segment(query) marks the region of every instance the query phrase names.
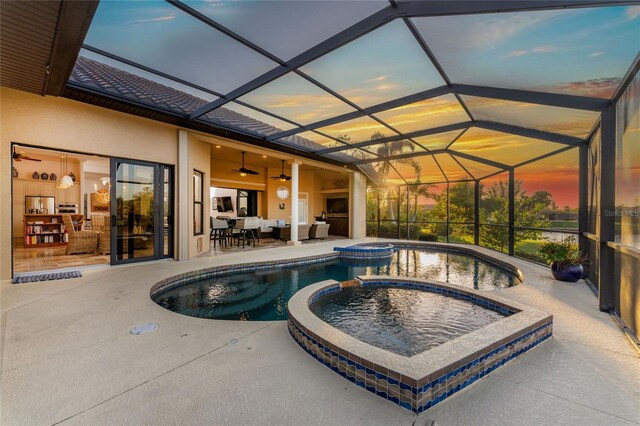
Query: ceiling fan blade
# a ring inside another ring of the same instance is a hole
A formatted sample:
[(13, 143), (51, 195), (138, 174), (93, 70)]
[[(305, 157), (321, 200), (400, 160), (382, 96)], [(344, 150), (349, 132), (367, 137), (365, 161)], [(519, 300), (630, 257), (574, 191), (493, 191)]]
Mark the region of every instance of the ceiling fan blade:
[(13, 160), (17, 162), (23, 161), (20, 159), (20, 156), (15, 156), (14, 155)]
[(43, 160), (39, 159), (33, 158), (26, 156), (21, 156), (21, 159), (25, 160), (41, 162)]
[(244, 172), (251, 175), (259, 175), (259, 172), (254, 171), (249, 169), (245, 169)]

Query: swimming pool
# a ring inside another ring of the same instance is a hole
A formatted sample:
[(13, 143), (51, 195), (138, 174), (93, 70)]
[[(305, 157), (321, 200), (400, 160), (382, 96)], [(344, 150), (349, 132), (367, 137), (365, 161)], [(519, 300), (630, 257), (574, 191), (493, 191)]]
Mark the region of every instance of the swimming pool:
[(287, 302), (299, 290), (311, 284), (328, 279), (346, 281), (360, 275), (381, 275), (422, 278), (452, 283), (474, 289), (485, 290), (509, 287), (519, 283), (519, 279), (511, 272), (467, 254), (438, 251), (432, 248), (401, 248), (390, 259), (354, 261), (337, 259), (337, 255), (328, 260), (317, 263), (287, 266), (277, 262), (270, 267), (244, 271), (229, 271), (184, 279), (177, 285), (163, 285), (152, 291), (152, 299), (162, 307), (181, 314), (202, 318), (240, 320), (287, 320)]

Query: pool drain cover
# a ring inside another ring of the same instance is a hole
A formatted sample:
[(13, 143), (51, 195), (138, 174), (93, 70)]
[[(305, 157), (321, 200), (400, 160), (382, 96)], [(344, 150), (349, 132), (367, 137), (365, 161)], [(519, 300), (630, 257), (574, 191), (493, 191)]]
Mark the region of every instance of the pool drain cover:
[(148, 324), (140, 325), (135, 327), (130, 330), (131, 334), (138, 335), (147, 333), (155, 331), (158, 327), (158, 323), (146, 323)]

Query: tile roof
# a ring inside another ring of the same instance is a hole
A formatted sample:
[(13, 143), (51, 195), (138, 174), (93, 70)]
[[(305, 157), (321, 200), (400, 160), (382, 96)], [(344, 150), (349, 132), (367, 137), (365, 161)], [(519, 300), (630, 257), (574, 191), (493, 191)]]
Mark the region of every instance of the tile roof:
[[(196, 96), (122, 70), (89, 58), (79, 56), (72, 71), (69, 82), (108, 93), (112, 95), (172, 112), (176, 112), (187, 115), (209, 102)], [(249, 117), (226, 108), (221, 107), (198, 118), (212, 124), (253, 134), (260, 137), (278, 133), (282, 130), (258, 120)], [(276, 142), (312, 152), (326, 147), (299, 136), (293, 135)], [(330, 157), (340, 161), (349, 162), (355, 159), (347, 154), (333, 153)]]

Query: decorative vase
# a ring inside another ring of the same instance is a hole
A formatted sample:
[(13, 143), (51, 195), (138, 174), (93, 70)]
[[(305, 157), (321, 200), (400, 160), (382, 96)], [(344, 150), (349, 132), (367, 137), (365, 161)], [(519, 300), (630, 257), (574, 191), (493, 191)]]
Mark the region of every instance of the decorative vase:
[(39, 179), (40, 177), (39, 173), (37, 172), (33, 172), (32, 175), (32, 179)]
[(18, 170), (14, 167), (12, 167), (12, 176), (15, 178), (19, 177), (18, 176)]
[(55, 173), (51, 173), (49, 176), (49, 180), (54, 181), (58, 180), (57, 179), (57, 177)]
[(41, 181), (42, 180), (48, 180), (49, 176), (48, 173), (44, 172), (40, 174)]
[(76, 180), (76, 176), (71, 172), (69, 172), (68, 175), (72, 180), (74, 183)]
[(583, 274), (583, 268), (581, 264), (576, 264), (570, 265), (565, 268), (560, 268), (556, 262), (551, 263), (551, 271), (554, 279), (561, 281), (570, 282), (576, 282), (582, 278)]

